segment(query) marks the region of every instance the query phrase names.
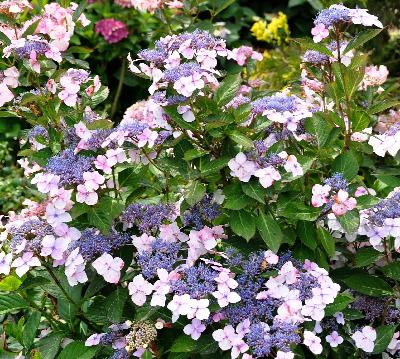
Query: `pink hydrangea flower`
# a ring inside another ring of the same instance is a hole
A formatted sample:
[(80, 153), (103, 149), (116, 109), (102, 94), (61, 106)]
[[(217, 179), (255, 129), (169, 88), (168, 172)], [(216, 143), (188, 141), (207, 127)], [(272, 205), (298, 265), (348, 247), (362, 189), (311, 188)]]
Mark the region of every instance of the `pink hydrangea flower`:
[(86, 189), (90, 191), (94, 191), (98, 189), (100, 185), (102, 185), (105, 181), (105, 179), (99, 172), (95, 171), (88, 171), (83, 173), (83, 179), (85, 180), (85, 184)]
[(147, 144), (149, 148), (152, 148), (154, 145), (158, 137), (158, 133), (156, 131), (152, 131), (148, 128), (147, 128), (143, 130), (143, 131), (138, 137), (138, 141), (137, 146), (140, 148), (144, 147)]
[(256, 165), (253, 161), (249, 161), (244, 153), (240, 152), (234, 157), (236, 158), (229, 160), (228, 165), (231, 170), (231, 175), (237, 177), (240, 181), (244, 182), (248, 182), (250, 180), (251, 176), (255, 174), (256, 169)]
[(346, 212), (351, 210), (355, 208), (357, 204), (356, 199), (352, 197), (349, 198), (349, 194), (345, 191), (341, 189), (340, 189), (336, 195), (335, 194), (334, 199), (335, 203), (332, 206), (332, 210), (335, 215), (338, 216), (345, 214)]
[(56, 208), (53, 204), (48, 204), (46, 208), (46, 214), (45, 214), (47, 222), (54, 227), (62, 223), (68, 222), (72, 221), (72, 218), (70, 214), (63, 209)]
[(97, 333), (93, 334), (85, 341), (85, 346), (95, 346), (99, 344), (101, 339), (105, 334), (106, 333), (96, 334)]
[(12, 262), (11, 267), (16, 268), (16, 274), (20, 277), (21, 277), (26, 273), (28, 272), (31, 267), (34, 267), (42, 265), (41, 264), (38, 258), (34, 256), (34, 252), (24, 252), (22, 256), (17, 258)]
[(355, 345), (358, 349), (359, 348), (368, 353), (371, 353), (374, 349), (375, 344), (374, 343), (377, 337), (376, 330), (370, 326), (365, 326), (361, 331), (357, 331), (350, 337), (355, 341)]
[(189, 311), (187, 315), (188, 319), (191, 319), (196, 318), (200, 320), (204, 320), (208, 319), (210, 315), (210, 311), (208, 307), (209, 305), (209, 300), (207, 299), (191, 299), (190, 303), (190, 307)]
[(315, 184), (312, 189), (312, 197), (311, 202), (314, 207), (320, 207), (329, 202), (328, 196), (329, 196), (331, 188), (329, 185), (325, 185)]
[(0, 83), (0, 108), (2, 105), (3, 107), (5, 103), (9, 102), (14, 99), (14, 94), (10, 91), (6, 84), (2, 83), (1, 85)]
[(50, 256), (54, 259), (56, 260), (60, 260), (62, 259), (64, 254), (67, 249), (70, 242), (66, 240), (63, 238), (56, 238), (52, 235), (46, 235), (42, 240), (41, 244), (42, 246), (40, 255), (43, 256)]
[(326, 336), (326, 340), (330, 345), (331, 347), (335, 347), (334, 348), (343, 343), (344, 339), (341, 337), (337, 331), (333, 331), (332, 333)]
[(146, 302), (147, 296), (151, 294), (153, 290), (153, 286), (150, 282), (146, 281), (142, 275), (141, 273), (133, 278), (132, 282), (130, 282), (128, 286), (130, 296), (131, 295), (132, 302), (139, 306), (143, 306)]
[(78, 185), (77, 188), (76, 201), (80, 203), (85, 203), (90, 206), (95, 205), (98, 201), (98, 196), (96, 192), (92, 190), (90, 190), (84, 185)]
[(167, 307), (172, 313), (172, 321), (173, 323), (177, 321), (180, 315), (188, 315), (191, 310), (192, 310), (192, 306), (191, 299), (189, 294), (179, 295), (174, 294), (172, 301), (168, 303)]
[(311, 352), (318, 355), (322, 353), (323, 348), (321, 344), (321, 339), (314, 334), (314, 333), (307, 330), (306, 331), (305, 329), (304, 334), (303, 344), (307, 346)]
[(85, 271), (85, 262), (82, 256), (79, 252), (79, 248), (75, 248), (69, 255), (65, 262), (65, 273), (67, 277), (68, 282), (71, 286), (75, 286), (79, 283), (85, 283), (88, 279), (87, 275)]
[(11, 265), (12, 259), (12, 255), (11, 253), (5, 254), (5, 252), (0, 252), (0, 274), (3, 274), (8, 275), (10, 272)]
[(170, 290), (170, 276), (168, 272), (164, 269), (162, 268), (158, 268), (157, 270), (157, 274), (159, 278), (154, 284), (153, 288), (154, 292), (150, 303), (151, 306), (160, 306), (164, 307), (165, 306), (166, 298), (166, 294), (168, 294)]
[(49, 173), (37, 173), (31, 181), (32, 184), (36, 184), (38, 191), (42, 193), (50, 193), (50, 195), (55, 194), (58, 190), (58, 186), (60, 178), (59, 176)]
[(106, 156), (102, 155), (98, 155), (96, 158), (96, 160), (94, 162), (95, 167), (100, 170), (107, 174), (111, 174), (112, 172), (112, 167), (114, 164), (112, 160), (110, 161)]
[(110, 44), (117, 43), (128, 37), (129, 33), (127, 26), (124, 22), (118, 20), (112, 19), (102, 19), (96, 23), (95, 28), (96, 33), (98, 33)]
[(200, 338), (201, 334), (201, 333), (205, 331), (206, 327), (201, 321), (197, 319), (193, 319), (191, 323), (186, 325), (183, 330), (183, 331), (186, 335), (190, 335), (192, 339), (197, 340)]
[(239, 64), (237, 65), (244, 66), (249, 58), (250, 59), (257, 61), (261, 61), (263, 59), (263, 55), (261, 53), (254, 51), (252, 47), (243, 45), (243, 46), (234, 49), (230, 51), (228, 51), (228, 54), (227, 58), (229, 59), (233, 59)]
[(268, 166), (268, 167), (256, 170), (254, 173), (255, 176), (259, 178), (259, 181), (262, 187), (267, 188), (273, 185), (274, 182), (281, 179), (281, 175), (280, 174), (274, 167), (270, 166)]
[(329, 31), (325, 26), (325, 25), (321, 23), (312, 28), (311, 33), (313, 36), (313, 40), (315, 43), (319, 43), (320, 42), (324, 39), (329, 36)]
[(277, 353), (277, 354), (275, 359), (294, 359), (295, 355), (293, 352), (284, 352), (279, 350)]
[(98, 274), (102, 276), (106, 282), (115, 284), (119, 282), (120, 276), (120, 272), (124, 265), (124, 261), (118, 257), (113, 258), (109, 253), (103, 253), (100, 257), (95, 260), (92, 264)]

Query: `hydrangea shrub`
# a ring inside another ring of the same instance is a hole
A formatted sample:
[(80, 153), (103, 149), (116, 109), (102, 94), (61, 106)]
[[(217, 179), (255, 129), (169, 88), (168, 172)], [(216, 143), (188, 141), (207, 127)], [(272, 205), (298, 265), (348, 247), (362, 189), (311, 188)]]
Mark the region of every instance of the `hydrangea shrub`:
[[(384, 66), (370, 65), (362, 46), (381, 31), (383, 24), (365, 9), (333, 5), (317, 14), (311, 33), (313, 39), (293, 39), (305, 50), (301, 60), (301, 77), (291, 87), (263, 92), (252, 74), (263, 55), (246, 44), (232, 49), (223, 38), (196, 26), (199, 8), (191, 1), (117, 1), (120, 7), (169, 16), (189, 15), (190, 22), (172, 23), (151, 47), (125, 54), (128, 70), (147, 84), (149, 96), (127, 108), (122, 118), (112, 123), (107, 111), (108, 90), (99, 77), (67, 51), (75, 33), (91, 23), (84, 13), (85, 3), (53, 2), (44, 6), (39, 15), (29, 16), (32, 5), (26, 1), (9, 0), (0, 4), (1, 13), (7, 20), (0, 32), (1, 51), (0, 102), (3, 111), (32, 125), (21, 140), (20, 165), (41, 196), (37, 202), (28, 201), (24, 210), (7, 216), (1, 232), (0, 274), (0, 311), (4, 316), (3, 355), (24, 358), (227, 358), (327, 358), (398, 357), (400, 350), (399, 327), (400, 220), (398, 167), (399, 131), (396, 93), (385, 84), (388, 74)], [(111, 18), (96, 23), (95, 30), (111, 45), (131, 36), (124, 22)], [(276, 40), (283, 14), (273, 24), (259, 23), (252, 29)], [(206, 5), (212, 19), (229, 5), (217, 0)]]

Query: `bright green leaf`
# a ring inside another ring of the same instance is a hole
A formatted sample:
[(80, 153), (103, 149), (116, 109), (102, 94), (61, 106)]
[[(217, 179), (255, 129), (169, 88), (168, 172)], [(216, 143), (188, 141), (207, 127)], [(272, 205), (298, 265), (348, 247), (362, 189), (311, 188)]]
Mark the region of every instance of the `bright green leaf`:
[(276, 253), (279, 249), (280, 246), (283, 241), (283, 235), (280, 227), (278, 223), (270, 214), (264, 213), (260, 211), (259, 215), (256, 220), (257, 228), (262, 238), (266, 244), (269, 249)]

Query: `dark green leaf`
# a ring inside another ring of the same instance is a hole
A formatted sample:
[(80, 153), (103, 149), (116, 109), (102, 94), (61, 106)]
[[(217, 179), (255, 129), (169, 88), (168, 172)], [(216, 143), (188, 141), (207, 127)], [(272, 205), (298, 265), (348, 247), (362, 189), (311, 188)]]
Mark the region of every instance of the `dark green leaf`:
[(261, 203), (265, 203), (265, 189), (262, 188), (258, 181), (251, 181), (247, 183), (243, 182), (241, 185), (243, 192), (248, 196), (256, 200)]
[(42, 355), (44, 359), (54, 359), (59, 351), (60, 345), (63, 339), (65, 338), (66, 334), (61, 332), (55, 332), (57, 333), (52, 333), (46, 336), (38, 341), (35, 346)]
[(338, 294), (333, 303), (327, 305), (325, 309), (325, 316), (329, 316), (333, 315), (337, 312), (340, 312), (347, 308), (349, 304), (351, 304), (354, 300), (354, 299), (351, 295), (343, 293), (344, 294)]
[(249, 241), (255, 234), (256, 229), (256, 225), (254, 216), (250, 213), (241, 209), (240, 211), (234, 211), (230, 213), (230, 218), (229, 222), (233, 232)]
[(108, 320), (112, 323), (117, 323), (121, 322), (122, 315), (125, 303), (128, 297), (128, 291), (126, 288), (118, 287), (112, 294), (108, 296), (106, 302), (107, 314)]
[(359, 167), (357, 160), (354, 154), (350, 151), (348, 151), (336, 157), (332, 165), (332, 171), (342, 173), (347, 180), (351, 180), (352, 179), (357, 175)]
[(345, 54), (353, 49), (357, 49), (358, 48), (379, 34), (383, 29), (369, 29), (361, 32), (354, 37), (349, 43), (345, 49), (343, 53), (344, 54)]
[(318, 227), (317, 230), (317, 237), (319, 240), (322, 246), (329, 257), (333, 256), (335, 253), (335, 240), (331, 234), (331, 233), (322, 227)]
[(90, 208), (88, 215), (88, 219), (90, 224), (98, 228), (103, 234), (107, 234), (109, 231), (112, 223), (116, 217), (120, 215), (120, 214), (124, 208), (124, 205), (116, 200), (109, 197), (103, 197), (98, 204)]
[(331, 51), (321, 43), (314, 43), (311, 39), (307, 38), (296, 38), (292, 40), (298, 43), (303, 46), (303, 47), (308, 49), (317, 51), (330, 57), (334, 57)]
[(32, 346), (37, 330), (39, 326), (41, 317), (41, 313), (37, 311), (30, 311), (29, 316), (24, 326), (23, 333), (23, 343), (26, 348), (30, 348)]
[(351, 234), (355, 232), (358, 228), (360, 224), (360, 215), (358, 210), (356, 209), (352, 209), (354, 210), (349, 211), (344, 214), (340, 216), (337, 216), (337, 219), (342, 227), (345, 231), (346, 233)]
[(383, 254), (383, 253), (379, 252), (372, 248), (368, 247), (364, 247), (357, 250), (355, 257), (355, 261), (356, 267), (362, 267), (367, 266), (375, 262), (381, 258), (382, 258)]
[(194, 121), (190, 123), (185, 121), (182, 117), (182, 115), (178, 114), (177, 110), (177, 106), (172, 106), (170, 107), (163, 107), (164, 110), (171, 118), (180, 128), (193, 131), (197, 131), (197, 130), (196, 126)]
[(317, 208), (311, 207), (306, 205), (302, 203), (297, 203), (295, 202), (290, 205), (286, 206), (281, 212), (281, 215), (289, 219), (296, 220), (311, 221), (315, 221), (318, 217), (321, 211)]
[(376, 327), (376, 331), (377, 337), (374, 343), (374, 349), (372, 353), (373, 354), (379, 354), (386, 350), (388, 346), (391, 341), (396, 330), (396, 325), (383, 325), (377, 328)]
[(171, 353), (177, 353), (190, 352), (194, 351), (197, 345), (197, 342), (190, 337), (185, 335), (180, 335), (182, 336), (177, 337), (170, 348)]
[(368, 109), (368, 113), (372, 115), (372, 114), (376, 114), (384, 111), (389, 108), (400, 105), (400, 101), (394, 100), (383, 100), (376, 104), (369, 107)]
[(333, 127), (331, 123), (329, 122), (323, 117), (319, 113), (315, 113), (312, 118), (307, 118), (305, 121), (305, 128), (307, 132), (315, 136), (319, 147), (323, 147), (326, 143), (329, 138), (330, 133)]
[(363, 130), (369, 126), (371, 119), (367, 112), (363, 111), (356, 111), (352, 113), (351, 120), (352, 131), (354, 132), (358, 132)]
[(106, 100), (109, 94), (109, 90), (108, 87), (104, 87), (102, 86), (99, 91), (96, 92), (91, 98), (92, 106), (94, 107)]
[(302, 243), (308, 247), (313, 250), (315, 250), (317, 246), (317, 242), (316, 240), (317, 236), (316, 231), (314, 224), (308, 221), (299, 221), (297, 224), (297, 231), (300, 239)]
[(18, 294), (14, 294), (8, 293), (10, 294), (6, 294), (0, 295), (0, 314), (8, 313), (9, 312), (20, 309), (24, 309), (28, 307), (28, 303)]
[(220, 171), (220, 170), (226, 166), (230, 159), (228, 158), (218, 158), (220, 159), (212, 160), (202, 165), (201, 169), (201, 173), (203, 176), (207, 176)]
[(79, 341), (75, 341), (73, 342), (68, 344), (61, 352), (57, 359), (71, 359), (75, 358), (80, 359), (91, 359), (95, 357), (97, 350), (98, 352), (98, 347), (94, 346), (91, 347), (85, 346), (84, 342)]
[(388, 296), (393, 294), (393, 290), (391, 286), (386, 282), (378, 277), (366, 274), (357, 273), (343, 280), (346, 285), (352, 289), (363, 294), (376, 297), (384, 296)]
[(262, 238), (266, 244), (269, 249), (276, 253), (278, 251), (281, 244), (283, 240), (283, 236), (282, 232), (278, 223), (270, 214), (264, 213), (260, 211), (259, 215), (256, 220), (257, 228)]
[(206, 185), (198, 181), (193, 181), (189, 186), (185, 194), (185, 199), (188, 204), (192, 206), (193, 205), (200, 201), (203, 197), (206, 191)]
[(393, 262), (379, 269), (388, 277), (399, 281), (400, 281), (400, 262), (398, 261), (394, 262)]
[(226, 105), (230, 101), (231, 101), (236, 94), (240, 86), (242, 80), (240, 74), (236, 74), (232, 75), (229, 75), (222, 81), (214, 95), (214, 99), (218, 106), (222, 106)]
[(249, 138), (244, 135), (238, 131), (236, 130), (233, 131), (228, 134), (228, 135), (233, 141), (242, 146), (243, 149), (249, 149), (254, 148), (253, 141)]
[(238, 196), (235, 195), (231, 196), (227, 196), (224, 202), (223, 208), (224, 206), (224, 208), (237, 211), (249, 206), (254, 203), (253, 199), (243, 194)]

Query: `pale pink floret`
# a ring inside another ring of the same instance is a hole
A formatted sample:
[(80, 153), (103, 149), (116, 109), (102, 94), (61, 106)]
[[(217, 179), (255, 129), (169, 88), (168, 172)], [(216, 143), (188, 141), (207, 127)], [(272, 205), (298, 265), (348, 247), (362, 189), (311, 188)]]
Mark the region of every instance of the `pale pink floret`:
[(43, 238), (41, 243), (42, 247), (40, 255), (43, 256), (50, 256), (54, 259), (56, 260), (60, 260), (63, 258), (64, 254), (66, 251), (70, 242), (69, 241), (64, 239), (65, 238), (56, 238), (52, 235), (47, 235)]
[(344, 340), (343, 337), (341, 337), (337, 331), (333, 331), (332, 333), (326, 336), (326, 340), (330, 345), (331, 347), (335, 347), (334, 348), (343, 343)]
[(143, 306), (146, 302), (147, 296), (151, 294), (153, 290), (153, 286), (150, 282), (146, 281), (142, 275), (141, 273), (133, 278), (132, 282), (128, 284), (129, 293), (133, 302), (134, 303), (139, 306)]
[(97, 258), (92, 264), (95, 269), (99, 275), (103, 276), (104, 280), (109, 283), (113, 283), (114, 284), (119, 282), (120, 276), (120, 272), (124, 265), (124, 263), (122, 259), (118, 257), (113, 258), (109, 253), (103, 253), (101, 257)]
[(312, 28), (311, 33), (313, 36), (313, 40), (315, 43), (319, 43), (320, 42), (324, 39), (329, 36), (329, 31), (325, 26), (324, 24), (319, 24)]
[(42, 265), (41, 264), (38, 258), (34, 256), (35, 255), (31, 252), (24, 252), (22, 256), (17, 258), (12, 262), (11, 267), (16, 268), (16, 274), (21, 278), (24, 274), (28, 272), (31, 267), (34, 267)]
[(256, 169), (256, 165), (253, 161), (249, 161), (244, 153), (240, 152), (239, 152), (234, 159), (231, 159), (228, 163), (228, 165), (231, 170), (231, 175), (237, 177), (240, 181), (244, 182), (248, 182), (250, 180), (251, 176), (255, 174)]
[(84, 185), (78, 185), (77, 188), (76, 201), (80, 203), (85, 203), (88, 205), (95, 205), (98, 201), (98, 196), (96, 192), (92, 190), (90, 190)]
[(186, 335), (190, 335), (192, 339), (197, 340), (200, 338), (202, 332), (205, 331), (206, 327), (201, 321), (197, 319), (193, 319), (191, 323), (186, 325), (183, 330), (183, 331)]
[(5, 252), (0, 252), (0, 274), (3, 274), (8, 275), (10, 272), (11, 265), (12, 259), (12, 255), (11, 253), (5, 254)]
[(305, 330), (304, 333), (304, 337), (303, 344), (307, 346), (310, 350), (312, 353), (317, 354), (317, 355), (322, 353), (323, 348), (321, 344), (321, 339), (318, 337), (312, 332)]
[(368, 353), (371, 353), (374, 349), (375, 344), (374, 343), (377, 337), (376, 330), (373, 328), (369, 326), (365, 326), (361, 331), (357, 331), (351, 336), (354, 341), (355, 341), (355, 345), (358, 349), (359, 348)]

